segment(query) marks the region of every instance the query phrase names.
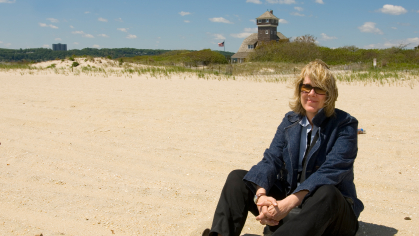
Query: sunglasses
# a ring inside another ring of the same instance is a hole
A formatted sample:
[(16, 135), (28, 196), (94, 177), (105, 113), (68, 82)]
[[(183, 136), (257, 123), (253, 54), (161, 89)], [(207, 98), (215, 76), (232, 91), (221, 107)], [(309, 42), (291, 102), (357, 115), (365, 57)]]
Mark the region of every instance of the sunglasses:
[(310, 93), (311, 90), (314, 89), (314, 92), (319, 95), (325, 95), (327, 92), (321, 88), (317, 87), (314, 87), (309, 84), (300, 84), (300, 92), (309, 93)]

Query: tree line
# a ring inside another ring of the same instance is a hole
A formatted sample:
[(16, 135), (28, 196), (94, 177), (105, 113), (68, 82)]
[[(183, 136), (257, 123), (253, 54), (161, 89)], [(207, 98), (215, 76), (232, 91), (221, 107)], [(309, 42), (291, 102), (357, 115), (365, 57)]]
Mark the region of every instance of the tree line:
[[(100, 57), (105, 57), (113, 59), (118, 58), (125, 58), (143, 56), (151, 56), (160, 55), (174, 50), (152, 49), (146, 49), (124, 48), (115, 48), (111, 49), (105, 48), (101, 49), (91, 48), (85, 48), (80, 50), (76, 49), (65, 51), (54, 51), (50, 49), (43, 48), (21, 49), (4, 49), (0, 48), (0, 61), (7, 62), (36, 62), (52, 60), (59, 59), (63, 59), (76, 56), (77, 57), (85, 56)], [(218, 51), (221, 55), (230, 56), (234, 54), (230, 52), (226, 52)], [(189, 51), (187, 52), (192, 52), (193, 50)]]
[(76, 49), (65, 51), (54, 51), (50, 49), (43, 48), (21, 49), (0, 49), (0, 61), (12, 62), (31, 61), (35, 62), (52, 60), (57, 59), (64, 59), (68, 57), (75, 56), (81, 56), (104, 57), (114, 58), (127, 57), (132, 57), (142, 55), (158, 55), (166, 52), (171, 50), (164, 50), (158, 49), (154, 50), (150, 49), (120, 48), (108, 49), (85, 48), (80, 50)]

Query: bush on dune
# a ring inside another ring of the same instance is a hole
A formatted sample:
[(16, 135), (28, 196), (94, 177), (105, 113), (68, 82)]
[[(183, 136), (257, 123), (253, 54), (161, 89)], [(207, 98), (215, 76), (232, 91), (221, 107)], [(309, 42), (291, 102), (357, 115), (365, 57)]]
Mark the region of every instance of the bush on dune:
[(361, 49), (354, 46), (347, 46), (336, 48), (321, 47), (316, 44), (316, 37), (309, 35), (304, 36), (298, 37), (293, 42), (279, 42), (273, 41), (259, 44), (256, 48), (254, 53), (250, 54), (249, 61), (258, 62), (274, 62), (297, 63), (307, 63), (317, 58), (321, 59), (330, 65), (341, 65), (357, 63), (365, 63), (372, 67), (372, 62), (375, 57), (377, 61), (377, 66), (382, 67), (405, 64), (405, 65), (409, 64), (409, 67), (419, 67), (419, 49), (405, 49), (406, 45), (384, 49)]

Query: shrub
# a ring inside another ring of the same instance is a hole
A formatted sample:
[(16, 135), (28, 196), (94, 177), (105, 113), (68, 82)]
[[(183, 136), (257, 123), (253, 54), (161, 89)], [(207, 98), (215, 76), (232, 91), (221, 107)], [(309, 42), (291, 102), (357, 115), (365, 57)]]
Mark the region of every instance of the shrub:
[(72, 63), (72, 67), (76, 67), (79, 66), (79, 63), (75, 61)]

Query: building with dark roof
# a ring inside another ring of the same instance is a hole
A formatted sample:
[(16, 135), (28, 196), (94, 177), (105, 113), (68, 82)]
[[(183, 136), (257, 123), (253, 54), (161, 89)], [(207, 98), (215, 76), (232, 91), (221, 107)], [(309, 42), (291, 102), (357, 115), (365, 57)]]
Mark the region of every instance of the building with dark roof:
[(233, 62), (240, 62), (238, 63), (244, 62), (247, 57), (249, 53), (253, 52), (257, 45), (262, 42), (290, 40), (280, 32), (277, 32), (277, 28), (279, 20), (280, 19), (273, 15), (273, 10), (267, 11), (257, 18), (256, 19), (256, 23), (258, 27), (258, 33), (254, 33), (250, 35), (245, 39), (241, 45), (237, 53), (234, 54), (231, 58)]

